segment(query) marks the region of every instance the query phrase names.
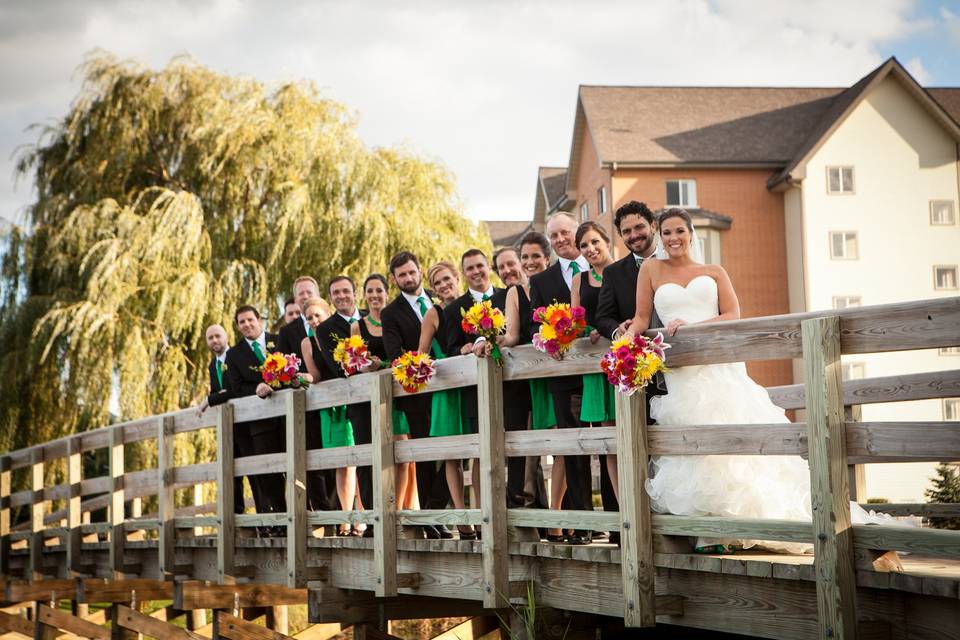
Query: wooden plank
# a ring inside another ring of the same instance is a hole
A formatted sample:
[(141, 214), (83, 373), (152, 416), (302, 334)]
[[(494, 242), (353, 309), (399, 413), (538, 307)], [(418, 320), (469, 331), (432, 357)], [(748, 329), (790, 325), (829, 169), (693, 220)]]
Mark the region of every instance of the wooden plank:
[(507, 432), (505, 440), (506, 456), (511, 457), (551, 455), (603, 455), (617, 453), (617, 431), (615, 426), (578, 429), (559, 429), (516, 431)]
[(880, 550), (894, 550), (950, 558), (960, 558), (960, 531), (956, 531), (905, 526), (853, 525), (853, 535), (854, 545), (858, 548)]
[[(866, 500), (866, 470), (864, 464), (848, 464), (848, 485), (850, 493), (851, 501)], [(845, 425), (854, 422), (860, 422), (862, 419), (862, 411), (860, 405), (846, 405), (844, 408), (844, 415)], [(846, 434), (846, 426), (844, 426), (844, 431)]]
[(887, 503), (883, 504), (867, 503), (860, 503), (861, 507), (868, 511), (875, 511), (879, 513), (885, 513), (895, 516), (908, 516), (913, 515), (927, 518), (934, 517), (960, 517), (960, 503)]
[(80, 560), (81, 544), (82, 537), (80, 529), (82, 522), (82, 497), (81, 493), (82, 473), (82, 456), (79, 438), (71, 438), (68, 445), (68, 482), (70, 489), (67, 508), (67, 525), (68, 531), (66, 543), (66, 567), (69, 572), (79, 572), (81, 564)]
[(844, 431), (841, 379), (841, 322), (837, 316), (803, 321), (802, 328), (805, 377), (807, 392), (806, 413), (807, 421), (815, 554), (817, 561), (816, 580), (819, 638), (856, 638), (856, 574), (853, 549), (853, 532), (850, 519), (846, 442)]
[(509, 605), (509, 569), (505, 477), (504, 418), (502, 368), (493, 358), (477, 358), (477, 369), (478, 427), (480, 446), (479, 471), (482, 536), (483, 605), (489, 608), (501, 608)]
[(12, 482), (11, 459), (8, 455), (0, 456), (0, 575), (7, 576), (10, 572), (10, 566), (9, 562), (11, 523), (10, 502), (11, 486)]
[(849, 461), (884, 462), (936, 461), (960, 457), (960, 432), (955, 423), (945, 422), (860, 422), (846, 425), (846, 445)]
[(174, 640), (201, 640), (202, 636), (172, 624), (141, 613), (123, 605), (117, 605), (117, 621), (122, 627), (150, 637)]
[(173, 604), (177, 609), (185, 610), (204, 609), (226, 609), (283, 605), (307, 603), (307, 589), (297, 589), (275, 584), (259, 584), (253, 583), (220, 585), (204, 581), (184, 581), (175, 583), (174, 587)]
[(370, 376), (370, 402), (372, 422), (372, 466), (374, 510), (380, 518), (374, 529), (374, 557), (377, 580), (375, 592), (378, 597), (393, 596), (397, 594), (395, 469), (393, 451), (392, 404), (392, 379), (386, 374)]
[(7, 632), (17, 633), (32, 639), (34, 633), (34, 624), (19, 615), (15, 615), (4, 612), (0, 612), (0, 630)]
[(372, 458), (372, 444), (363, 444), (349, 447), (338, 447), (327, 449), (316, 449), (308, 450), (306, 454), (306, 466), (307, 470), (337, 469), (352, 466), (370, 466)]
[(771, 424), (744, 425), (651, 425), (648, 430), (650, 455), (807, 455), (807, 436), (804, 423)]
[(225, 403), (218, 406), (216, 425), (217, 449), (217, 516), (219, 521), (217, 529), (217, 581), (223, 584), (233, 581), (235, 532), (234, 495), (234, 476), (233, 433), (234, 427), (232, 403)]
[(714, 516), (682, 516), (666, 514), (656, 514), (652, 515), (653, 534), (670, 535), (781, 541), (810, 543), (813, 538), (813, 530), (810, 522), (782, 520), (767, 520), (749, 519)]
[(44, 604), (38, 604), (38, 621), (44, 625), (55, 627), (85, 638), (92, 638), (98, 640), (110, 640), (111, 635), (109, 629), (58, 610), (52, 608)]
[(31, 488), (33, 495), (30, 506), (31, 537), (30, 546), (30, 571), (35, 579), (41, 579), (43, 575), (43, 546), (44, 512), (45, 502), (43, 498), (44, 478), (44, 462), (42, 449), (35, 449), (31, 457)]
[(306, 466), (305, 453), (306, 449), (305, 428), (305, 390), (297, 389), (287, 394), (285, 427), (286, 431), (286, 478), (287, 540), (286, 553), (287, 587), (306, 587), (306, 539), (307, 533), (306, 510)]
[(462, 458), (479, 458), (479, 433), (454, 436), (443, 436), (402, 440), (395, 443), (395, 458), (398, 463), (423, 462)]
[(53, 601), (60, 598), (71, 599), (75, 598), (76, 588), (75, 579), (47, 579), (31, 582), (7, 582), (5, 601), (10, 602)]
[(515, 527), (532, 527), (567, 528), (606, 531), (620, 531), (620, 516), (615, 512), (580, 511), (568, 510), (529, 509), (509, 509), (507, 515), (508, 526)]
[[(960, 397), (960, 369), (955, 370), (926, 372), (843, 381), (843, 405), (857, 405), (955, 397)], [(805, 409), (805, 392), (803, 383), (767, 388), (773, 402), (784, 409)]]
[(110, 430), (110, 442), (108, 450), (108, 460), (110, 484), (110, 495), (109, 520), (110, 528), (109, 568), (114, 574), (114, 578), (123, 578), (123, 562), (125, 535), (123, 526), (125, 518), (124, 455), (123, 433), (122, 428), (115, 427)]
[(644, 400), (645, 394), (641, 392), (630, 396), (616, 393), (616, 426), (618, 458), (618, 482), (621, 496), (632, 496), (620, 504), (621, 532), (621, 574), (625, 604), (624, 625), (630, 627), (651, 627), (656, 625), (654, 582), (655, 573), (653, 551), (650, 503), (645, 488), (649, 458), (647, 450), (647, 422)]
[(110, 580), (95, 578), (77, 580), (76, 593), (76, 601), (83, 603), (100, 603), (104, 602), (117, 603), (143, 602), (153, 600), (165, 600), (173, 598), (173, 582), (166, 580), (140, 579)]
[(175, 493), (173, 482), (173, 471), (175, 467), (174, 448), (175, 439), (174, 432), (174, 422), (172, 416), (161, 416), (157, 423), (158, 462), (157, 471), (158, 493), (158, 555), (159, 571), (161, 575), (172, 577), (175, 573), (175, 552), (176, 530), (174, 525)]
[(473, 525), (478, 526), (483, 523), (482, 511), (478, 509), (428, 509), (422, 510), (402, 510), (397, 512), (398, 523), (402, 525), (414, 526), (431, 525)]
[(293, 640), (292, 637), (242, 619), (222, 611), (216, 611), (217, 637), (232, 640)]

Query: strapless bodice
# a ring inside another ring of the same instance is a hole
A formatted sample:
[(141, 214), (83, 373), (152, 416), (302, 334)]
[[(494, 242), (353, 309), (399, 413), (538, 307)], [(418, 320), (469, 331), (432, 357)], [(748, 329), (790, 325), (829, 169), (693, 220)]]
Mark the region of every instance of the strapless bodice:
[(665, 327), (673, 319), (681, 319), (688, 323), (697, 323), (717, 316), (719, 312), (718, 301), (718, 290), (716, 282), (713, 278), (707, 275), (701, 275), (692, 279), (685, 287), (675, 283), (666, 283), (657, 288), (654, 295), (654, 305), (658, 316)]

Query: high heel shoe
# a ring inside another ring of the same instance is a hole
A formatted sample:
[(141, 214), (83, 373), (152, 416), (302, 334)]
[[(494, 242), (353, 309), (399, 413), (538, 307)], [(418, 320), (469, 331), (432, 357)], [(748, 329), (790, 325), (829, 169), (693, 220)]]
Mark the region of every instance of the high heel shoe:
[(478, 533), (474, 528), (469, 529), (471, 530), (465, 531), (458, 526), (459, 539), (473, 541), (478, 540)]

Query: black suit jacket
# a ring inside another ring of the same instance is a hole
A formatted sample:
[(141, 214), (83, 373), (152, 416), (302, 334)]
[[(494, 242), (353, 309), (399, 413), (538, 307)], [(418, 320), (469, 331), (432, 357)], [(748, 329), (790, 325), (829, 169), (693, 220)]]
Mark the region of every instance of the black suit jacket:
[(307, 372), (301, 347), (303, 340), (307, 335), (302, 319), (299, 318), (285, 325), (279, 330), (277, 343), (278, 351), (284, 354), (295, 354), (301, 361), (300, 369), (301, 374)]
[[(246, 397), (255, 395), (257, 386), (262, 382), (262, 374), (256, 370), (260, 363), (246, 339), (241, 337), (239, 341), (229, 349), (225, 362), (227, 369), (224, 376), (224, 382), (232, 398)], [(273, 418), (248, 422), (251, 435), (274, 430), (277, 426), (277, 420)], [(265, 332), (265, 340), (267, 351), (264, 355), (277, 351), (277, 335)]]
[(210, 392), (207, 398), (208, 406), (215, 406), (227, 402), (233, 395), (227, 390), (227, 376), (225, 370), (223, 373), (223, 384), (221, 387), (216, 373), (216, 369), (219, 365), (215, 356), (208, 365), (208, 371), (210, 379)]
[[(406, 351), (414, 351), (418, 349), (422, 323), (419, 318), (403, 295), (400, 294), (383, 309), (381, 316), (384, 346), (386, 355), (391, 361)], [(431, 400), (430, 393), (421, 393), (397, 399), (396, 406), (410, 414), (418, 412), (429, 415)], [(433, 296), (431, 292), (424, 289), (424, 293), (428, 298)], [(443, 339), (437, 336), (442, 344)], [(420, 420), (426, 419), (421, 415)], [(432, 306), (432, 301), (428, 306)]]
[[(554, 302), (571, 303), (571, 293), (564, 279), (561, 264), (558, 260), (544, 271), (530, 278), (530, 302), (533, 310), (541, 306), (548, 306)], [(577, 393), (582, 387), (582, 376), (563, 376), (548, 378), (548, 389), (554, 393)]]
[[(636, 309), (636, 284), (639, 268), (632, 252), (628, 255), (607, 267), (604, 271), (596, 317), (596, 327), (603, 336), (610, 338), (620, 323), (634, 316)], [(654, 310), (649, 326), (658, 328), (661, 324)]]
[[(351, 324), (342, 318), (336, 311), (332, 316), (318, 326), (316, 330), (316, 335), (320, 342), (322, 362), (317, 365), (322, 369), (323, 379), (341, 378), (346, 377), (342, 369), (334, 360), (333, 354), (339, 340), (348, 337), (351, 333)], [(360, 311), (361, 317), (365, 316), (366, 312)]]

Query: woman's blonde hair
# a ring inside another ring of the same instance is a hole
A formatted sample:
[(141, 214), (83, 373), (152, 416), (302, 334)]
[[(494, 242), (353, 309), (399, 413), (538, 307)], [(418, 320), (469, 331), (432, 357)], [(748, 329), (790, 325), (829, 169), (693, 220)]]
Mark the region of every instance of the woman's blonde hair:
[(303, 313), (306, 316), (311, 308), (319, 306), (326, 317), (332, 316), (332, 310), (329, 304), (323, 298), (315, 297), (307, 300), (304, 304)]
[(430, 286), (433, 286), (433, 277), (443, 270), (450, 270), (459, 281), (459, 274), (457, 268), (449, 261), (445, 260), (441, 260), (430, 267), (427, 272), (427, 281)]

